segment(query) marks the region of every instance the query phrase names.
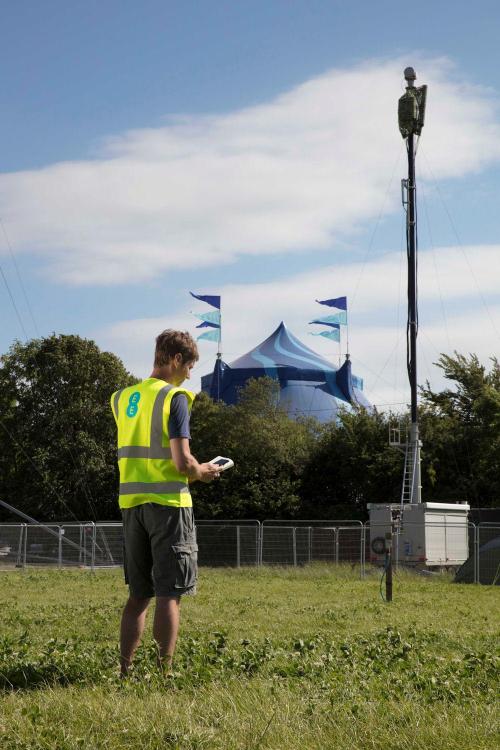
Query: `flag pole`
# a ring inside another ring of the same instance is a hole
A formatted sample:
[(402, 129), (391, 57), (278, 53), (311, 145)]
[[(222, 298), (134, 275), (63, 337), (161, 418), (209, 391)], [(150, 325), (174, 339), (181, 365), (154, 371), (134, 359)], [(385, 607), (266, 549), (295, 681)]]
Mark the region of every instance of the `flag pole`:
[(219, 400), (220, 394), (220, 361), (222, 356), (221, 349), (221, 341), (222, 337), (221, 328), (221, 299), (220, 295), (197, 295), (190, 291), (191, 296), (217, 309), (218, 314), (211, 311), (202, 315), (195, 315), (203, 321), (198, 327), (209, 327), (219, 329), (215, 339), (213, 330), (202, 334), (196, 338), (198, 340), (203, 339), (217, 342), (216, 368), (217, 372), (217, 400)]
[(349, 321), (348, 323), (349, 317), (348, 319), (347, 303), (346, 306), (346, 360), (350, 359), (349, 358)]
[(221, 308), (219, 308), (219, 331), (218, 342), (217, 355), (217, 359), (220, 359), (222, 355), (221, 352), (221, 341), (222, 323), (222, 319)]
[(219, 333), (218, 337), (217, 360), (217, 401), (221, 400), (220, 399), (220, 361), (222, 356), (221, 349), (222, 322), (221, 306), (220, 304), (219, 311)]

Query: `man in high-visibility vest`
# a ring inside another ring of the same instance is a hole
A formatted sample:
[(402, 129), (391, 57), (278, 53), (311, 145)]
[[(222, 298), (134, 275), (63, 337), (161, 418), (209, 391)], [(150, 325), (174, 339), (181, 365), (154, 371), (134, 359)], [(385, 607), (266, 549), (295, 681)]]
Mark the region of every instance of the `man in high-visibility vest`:
[(120, 636), (121, 674), (127, 675), (144, 629), (148, 605), (152, 597), (156, 597), (153, 634), (158, 646), (159, 665), (170, 670), (178, 633), (181, 595), (195, 593), (197, 577), (197, 545), (189, 484), (197, 480), (209, 483), (219, 476), (217, 467), (210, 463), (199, 463), (190, 452), (189, 416), (195, 394), (181, 387), (199, 357), (196, 343), (187, 332), (165, 330), (157, 337), (153, 372), (149, 378), (135, 385), (118, 391), (111, 396), (111, 405), (118, 430), (118, 458), (120, 478), (119, 504), (122, 511), (125, 548), (125, 579), (129, 586), (129, 598), (123, 611)]

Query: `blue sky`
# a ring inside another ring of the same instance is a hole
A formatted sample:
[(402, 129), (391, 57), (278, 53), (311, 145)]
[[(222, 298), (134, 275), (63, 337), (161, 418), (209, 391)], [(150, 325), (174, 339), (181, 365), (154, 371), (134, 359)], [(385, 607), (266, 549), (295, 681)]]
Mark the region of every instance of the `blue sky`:
[[(138, 376), (148, 374), (152, 336), (169, 325), (195, 330), (188, 290), (223, 294), (224, 352), (229, 362), (267, 336), (283, 317), (301, 339), (327, 355), (338, 356), (330, 344), (308, 337), (308, 322), (317, 312), (314, 297), (349, 294), (351, 313), (351, 350), (355, 372), (364, 377), (367, 394), (377, 403), (404, 402), (404, 285), (401, 280), (401, 215), (398, 184), (406, 169), (395, 117), (405, 64), (414, 64), (420, 82), (430, 84), (427, 122), (419, 148), (421, 280), (421, 377), (440, 382), (432, 362), (442, 350), (476, 351), (484, 359), (498, 352), (500, 316), (497, 210), (499, 180), (498, 41), (500, 10), (496, 2), (421, 2), (411, 11), (397, 2), (128, 2), (21, 2), (2, 8), (0, 155), (0, 215), (11, 248), (0, 231), (0, 260), (28, 336), (36, 335), (11, 254), (12, 250), (39, 333), (69, 332), (95, 338), (102, 347), (115, 351)], [(2, 284), (0, 351), (24, 335), (6, 289)], [(201, 344), (202, 374), (213, 360), (213, 345)]]

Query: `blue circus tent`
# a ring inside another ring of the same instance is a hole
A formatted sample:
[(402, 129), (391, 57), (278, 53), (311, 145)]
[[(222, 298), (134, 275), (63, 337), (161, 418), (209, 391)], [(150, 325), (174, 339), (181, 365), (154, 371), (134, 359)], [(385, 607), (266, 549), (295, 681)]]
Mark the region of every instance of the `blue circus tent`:
[(314, 416), (322, 423), (336, 419), (340, 409), (352, 410), (357, 405), (371, 410), (371, 405), (363, 394), (363, 381), (351, 373), (351, 363), (348, 358), (341, 367), (337, 368), (297, 339), (281, 321), (277, 329), (262, 343), (246, 354), (229, 364), (218, 358), (213, 372), (201, 378), (202, 391), (208, 394), (215, 400), (221, 400), (228, 404), (236, 404), (238, 397), (238, 392), (250, 379), (268, 376), (280, 382), (280, 404), (293, 419), (302, 416)]

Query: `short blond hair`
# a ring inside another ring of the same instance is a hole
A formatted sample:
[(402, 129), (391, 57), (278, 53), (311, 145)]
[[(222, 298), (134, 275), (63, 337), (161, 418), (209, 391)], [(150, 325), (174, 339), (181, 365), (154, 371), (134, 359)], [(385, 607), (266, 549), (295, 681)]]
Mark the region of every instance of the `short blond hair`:
[(190, 333), (186, 331), (184, 332), (171, 329), (166, 329), (156, 337), (155, 357), (154, 362), (155, 367), (160, 367), (167, 364), (177, 354), (181, 354), (183, 363), (193, 362), (198, 361), (199, 355), (197, 345)]

